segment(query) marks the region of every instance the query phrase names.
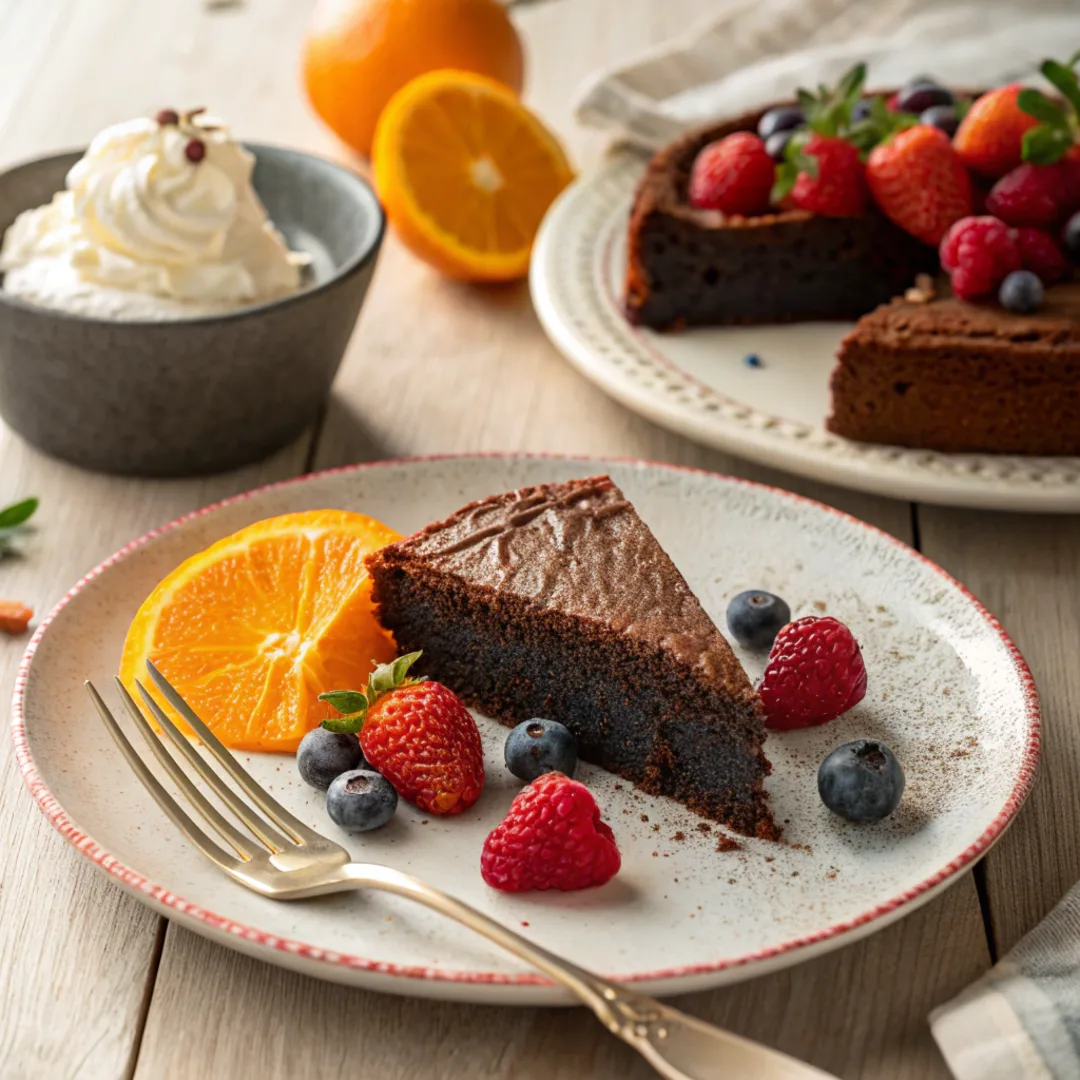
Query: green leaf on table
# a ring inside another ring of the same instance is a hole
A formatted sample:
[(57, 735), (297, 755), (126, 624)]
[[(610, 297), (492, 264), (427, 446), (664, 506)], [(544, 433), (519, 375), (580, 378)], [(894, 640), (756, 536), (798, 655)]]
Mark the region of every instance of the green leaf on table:
[(35, 497), (30, 497), (10, 505), (0, 510), (0, 530), (13, 529), (26, 523), (38, 508), (39, 504), (39, 499)]

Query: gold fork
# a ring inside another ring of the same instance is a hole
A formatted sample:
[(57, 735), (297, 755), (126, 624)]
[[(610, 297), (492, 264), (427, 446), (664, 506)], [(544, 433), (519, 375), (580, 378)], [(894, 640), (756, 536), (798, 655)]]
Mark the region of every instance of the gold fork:
[(100, 715), (132, 769), (169, 818), (201, 852), (237, 882), (270, 899), (292, 900), (351, 889), (375, 888), (419, 902), (473, 930), (558, 981), (594, 1012), (604, 1026), (639, 1052), (666, 1080), (825, 1080), (830, 1075), (794, 1059), (713, 1026), (622, 985), (582, 969), (530, 941), (460, 901), (411, 876), (386, 866), (353, 862), (347, 850), (302, 823), (256, 783), (151, 662), (146, 663), (150, 678), (236, 785), (231, 787), (169, 718), (137, 679), (136, 686), (145, 706), (180, 756), (252, 835), (243, 834), (212, 805), (189, 778), (119, 679), (114, 680), (129, 715), (176, 787), (235, 854), (230, 854), (186, 814), (135, 750), (91, 682), (85, 684)]

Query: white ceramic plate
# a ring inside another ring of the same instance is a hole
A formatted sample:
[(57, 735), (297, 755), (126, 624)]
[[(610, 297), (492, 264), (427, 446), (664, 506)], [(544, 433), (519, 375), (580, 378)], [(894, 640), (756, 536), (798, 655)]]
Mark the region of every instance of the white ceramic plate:
[[(1030, 458), (1003, 455), (949, 454), (857, 443), (828, 433), (823, 426), (828, 409), (828, 381), (840, 339), (850, 327), (848, 323), (817, 323), (690, 330), (666, 335), (629, 325), (622, 312), (621, 300), (626, 264), (626, 227), (633, 190), (645, 164), (639, 155), (623, 151), (595, 173), (572, 184), (547, 213), (533, 254), (530, 283), (537, 314), (556, 347), (585, 375), (627, 407), (688, 438), (793, 473), (888, 496), (958, 506), (1045, 512), (1080, 512), (1080, 457)], [(748, 353), (760, 356), (764, 366), (754, 369), (743, 362)]]
[[(407, 994), (506, 1003), (552, 1003), (563, 996), (523, 967), (437, 915), (387, 896), (350, 894), (287, 905), (262, 898), (233, 883), (184, 841), (131, 774), (87, 701), (81, 682), (90, 677), (115, 705), (111, 683), (130, 618), (158, 580), (186, 557), (232, 531), (271, 514), (323, 507), (356, 508), (407, 533), (477, 497), (536, 482), (611, 471), (715, 618), (722, 623), (728, 597), (748, 587), (764, 586), (786, 597), (797, 615), (827, 611), (849, 623), (863, 644), (871, 688), (864, 703), (836, 722), (814, 730), (770, 735), (766, 747), (775, 769), (768, 782), (777, 819), (786, 822), (786, 843), (742, 840), (740, 851), (717, 852), (718, 831), (672, 801), (648, 797), (593, 767), (581, 769), (617, 836), (624, 859), (622, 872), (604, 888), (569, 894), (501, 895), (483, 885), (477, 864), (484, 835), (502, 818), (519, 785), (500, 764), (505, 728), (479, 717), (489, 770), (487, 790), (472, 812), (453, 819), (429, 819), (403, 804), (389, 827), (359, 839), (337, 831), (286, 755), (242, 755), (253, 773), (295, 812), (366, 860), (381, 860), (450, 891), (538, 941), (600, 972), (638, 982), (657, 994), (674, 994), (750, 977), (824, 952), (878, 929), (930, 898), (988, 849), (1017, 812), (1032, 782), (1038, 754), (1038, 701), (1026, 665), (994, 619), (941, 570), (895, 540), (845, 515), (786, 493), (734, 479), (661, 465), (547, 458), (481, 456), (370, 464), (276, 485), (201, 511), (129, 545), (78, 584), (35, 634), (17, 682), (13, 723), (18, 759), (34, 796), (61, 833), (139, 899), (218, 942), (317, 976)], [(873, 827), (856, 827), (829, 814), (816, 796), (816, 765), (833, 746), (858, 736), (881, 736), (893, 747), (907, 772), (907, 791), (894, 817)], [(760, 672), (760, 657), (743, 658), (752, 676)]]

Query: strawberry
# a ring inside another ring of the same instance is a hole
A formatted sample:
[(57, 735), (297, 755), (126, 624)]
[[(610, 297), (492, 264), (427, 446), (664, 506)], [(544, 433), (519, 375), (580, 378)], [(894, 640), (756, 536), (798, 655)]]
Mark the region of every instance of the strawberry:
[(865, 213), (867, 205), (867, 191), (864, 167), (856, 147), (842, 138), (825, 136), (813, 133), (802, 149), (805, 156), (814, 160), (815, 164), (800, 170), (791, 192), (792, 203), (798, 208), (831, 217), (858, 216)]
[(344, 715), (324, 721), (322, 727), (334, 732), (357, 732), (365, 758), (393, 785), (399, 795), (432, 815), (453, 815), (468, 809), (479, 797), (484, 785), (483, 750), (477, 725), (457, 695), (441, 684), (407, 676), (409, 670), (422, 653), (416, 652), (375, 668), (364, 691), (332, 691), (319, 696)]
[(707, 145), (698, 154), (693, 164), (688, 191), (690, 202), (696, 208), (717, 210), (729, 215), (753, 216), (769, 210), (771, 192), (775, 178), (775, 165), (759, 136), (748, 132), (739, 132)]
[(865, 101), (862, 92), (866, 69), (861, 63), (848, 71), (834, 88), (819, 87), (816, 95), (801, 88), (796, 95), (807, 123), (791, 136), (785, 149), (785, 159), (778, 169), (772, 196), (774, 204), (793, 207), (828, 216), (858, 216), (865, 212), (869, 200), (859, 148), (876, 138), (878, 126), (887, 115), (883, 101)]
[(1022, 89), (1019, 84), (1012, 84), (989, 92), (974, 101), (957, 130), (953, 144), (964, 165), (976, 172), (991, 178), (999, 178), (1021, 163), (1024, 134), (1034, 128), (1038, 121), (1022, 109), (1018, 101)]
[(1072, 178), (1068, 166), (1063, 162), (1041, 165), (1023, 162), (996, 182), (986, 200), (986, 211), (1009, 225), (1031, 227), (1049, 227), (1067, 216), (1071, 199)]
[(595, 799), (584, 785), (558, 772), (542, 774), (516, 796), (505, 818), (487, 837), (481, 853), (481, 873), (484, 881), (493, 888), (507, 892), (554, 889), (569, 891), (604, 884), (619, 871), (621, 857), (611, 829), (601, 818)]
[(942, 267), (950, 274), (953, 292), (961, 299), (967, 300), (996, 292), (1006, 276), (1022, 267), (1022, 258), (1015, 231), (992, 216), (964, 217), (951, 227), (942, 240), (939, 250)]
[(771, 650), (759, 690), (766, 715), (766, 726), (775, 731), (818, 725), (834, 719), (858, 704), (866, 694), (867, 674), (859, 647), (849, 629), (835, 618), (808, 616), (790, 623), (781, 629)]
[(879, 208), (898, 226), (925, 243), (937, 246), (952, 223), (972, 213), (971, 185), (966, 169), (957, 156), (947, 135), (938, 128), (928, 125), (918, 125), (902, 131), (876, 146), (870, 153), (866, 173), (870, 190)]

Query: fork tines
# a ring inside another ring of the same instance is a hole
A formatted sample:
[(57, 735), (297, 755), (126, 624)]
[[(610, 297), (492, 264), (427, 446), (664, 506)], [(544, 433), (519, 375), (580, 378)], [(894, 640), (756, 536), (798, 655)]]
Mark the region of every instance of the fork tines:
[[(202, 853), (225, 869), (233, 869), (255, 858), (324, 840), (271, 797), (247, 772), (151, 662), (147, 661), (148, 674), (166, 701), (182, 717), (207, 750), (250, 801), (245, 801), (186, 737), (138, 679), (135, 684), (148, 713), (174, 746), (171, 752), (119, 678), (114, 680), (128, 714), (180, 792), (236, 854), (234, 858), (189, 817), (135, 750), (95, 687), (88, 680), (85, 684), (98, 711), (126, 760), (160, 807)], [(189, 778), (177, 758), (176, 751), (196, 774), (261, 844), (244, 834), (219, 812)]]

